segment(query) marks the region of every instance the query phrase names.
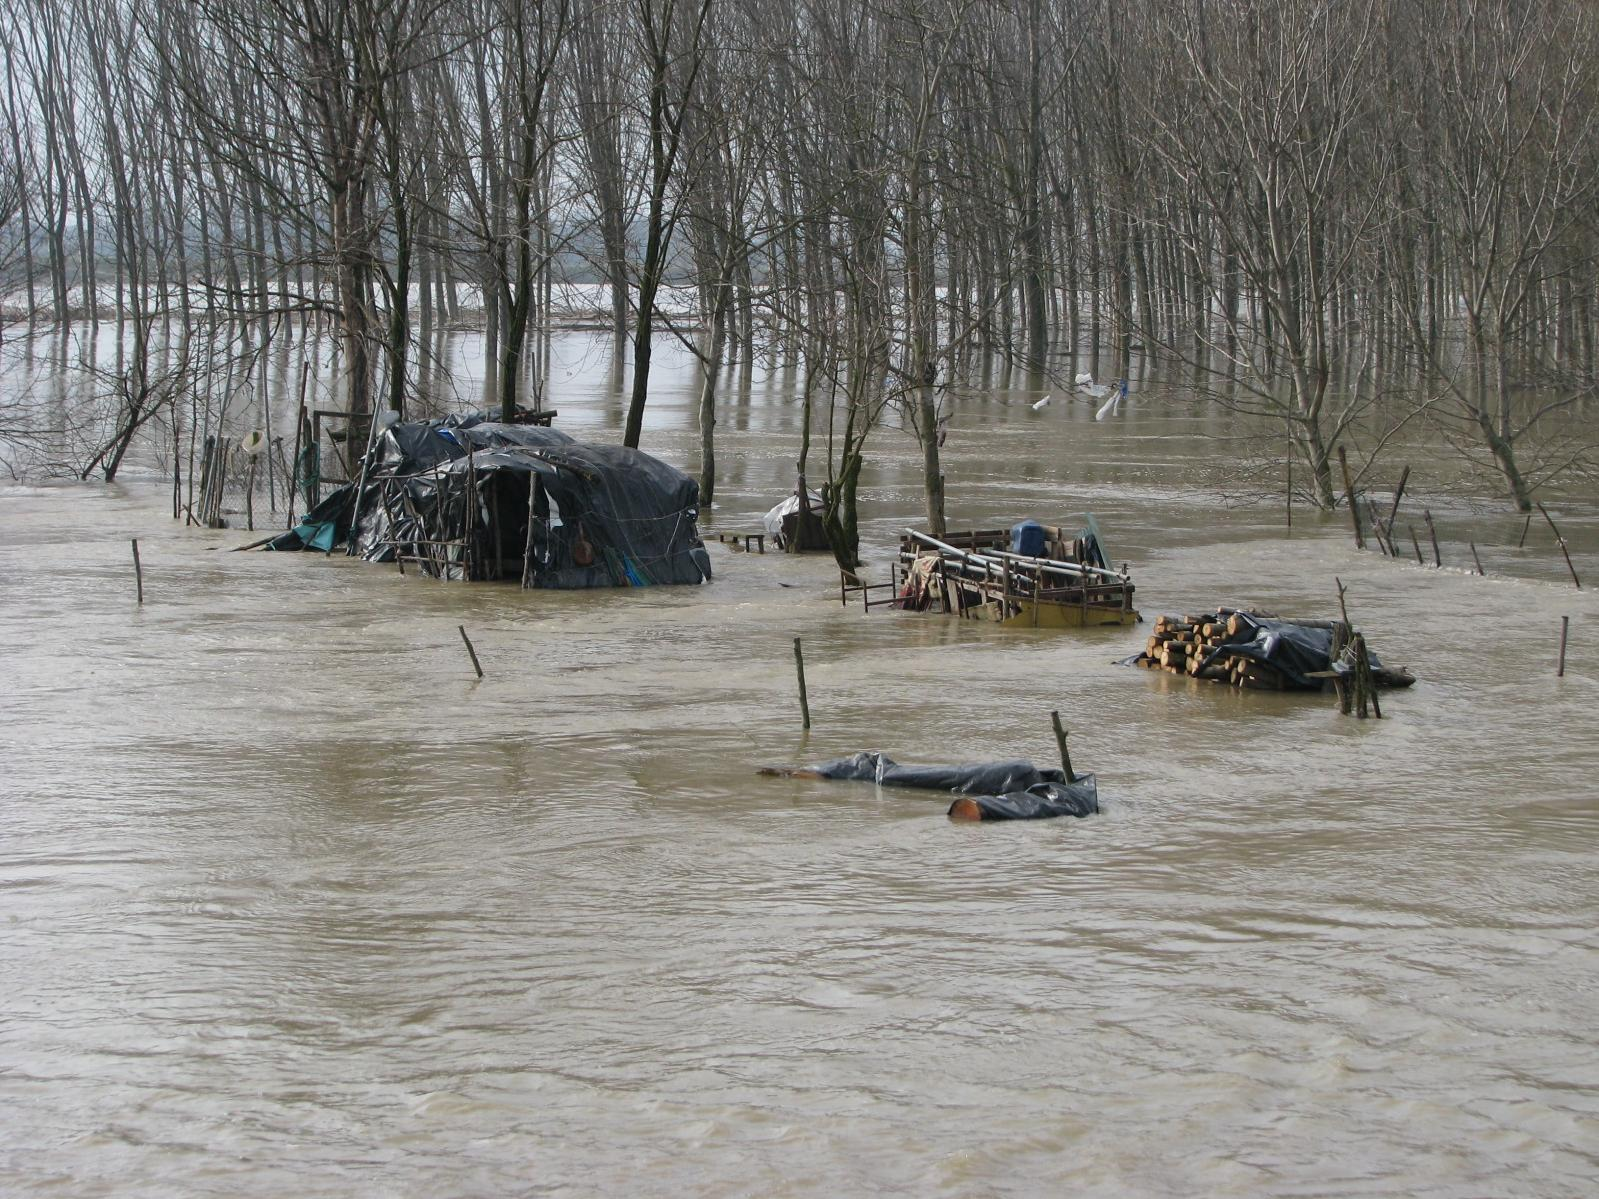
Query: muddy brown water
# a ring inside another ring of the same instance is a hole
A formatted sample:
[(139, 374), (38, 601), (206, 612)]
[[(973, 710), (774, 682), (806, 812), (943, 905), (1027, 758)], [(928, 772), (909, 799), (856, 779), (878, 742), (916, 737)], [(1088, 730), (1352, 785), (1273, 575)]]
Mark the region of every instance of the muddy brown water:
[[(1094, 512), (1148, 615), (1233, 601), (1325, 616), (1340, 576), (1376, 651), (1420, 676), (1375, 722), (1338, 718), (1328, 700), (1249, 693), (1116, 667), (1148, 629), (1051, 634), (840, 606), (827, 560), (712, 551), (717, 577), (708, 587), (559, 595), (432, 582), (335, 557), (224, 553), (244, 536), (174, 525), (159, 482), (0, 487), (0, 979), (0, 1190), (16, 1195), (1306, 1195), (1564, 1196), (1590, 1193), (1599, 1165), (1598, 607), (1570, 585), (1548, 535), (1458, 491), (1429, 498), (1424, 456), (1412, 482), (1440, 519), (1445, 571), (1355, 552), (1344, 518), (1223, 504), (1215, 470), (1232, 426), (1195, 403), (1138, 401), (1099, 424), (1086, 403), (1032, 410), (1019, 388), (961, 399), (947, 453), (953, 521), (976, 526)], [(1091, 820), (959, 827), (936, 798), (851, 784), (757, 778), (754, 769), (877, 747), (907, 762), (1053, 755), (1050, 710), (1063, 712), (1078, 767), (1099, 773), (1105, 813)], [(788, 484), (798, 431), (783, 376), (757, 377), (722, 414), (723, 491), (705, 529), (749, 529)], [(623, 405), (597, 344), (572, 337), (552, 396), (569, 431), (612, 438)], [(915, 445), (889, 430), (862, 497), (874, 564), (921, 506)], [(680, 359), (663, 375), (644, 446), (692, 470), (696, 461), (691, 372)], [(1579, 493), (1559, 508), (1577, 559), (1599, 582), (1599, 510)], [(803, 635), (816, 729), (800, 733), (790, 644)], [(140, 537), (148, 602), (135, 605), (128, 537)], [(1553, 671), (1560, 616), (1572, 617), (1566, 678)], [(454, 628), (471, 631), (487, 675), (476, 682)], [(1466, 572), (1474, 538), (1490, 574)]]

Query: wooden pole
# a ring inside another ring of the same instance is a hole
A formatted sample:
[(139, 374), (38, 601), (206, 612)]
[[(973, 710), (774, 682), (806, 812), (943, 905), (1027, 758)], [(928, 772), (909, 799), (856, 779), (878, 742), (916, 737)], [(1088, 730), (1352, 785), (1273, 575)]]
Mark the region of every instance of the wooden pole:
[(1376, 694), (1372, 679), (1368, 653), (1363, 634), (1356, 633), (1351, 636), (1350, 646), (1352, 650), (1356, 714), (1358, 718), (1366, 719), (1369, 707), (1377, 717), (1381, 718), (1380, 709), (1377, 705)]
[(173, 444), (173, 514), (174, 521), (182, 514), (182, 485), (183, 475), (181, 433), (181, 416), (174, 401), (172, 418)]
[[(247, 475), (246, 488), (246, 503), (247, 531), (253, 531), (253, 492), (255, 483), (258, 459), (252, 455)], [(270, 476), (270, 459), (268, 464)]]
[(264, 450), (266, 457), (266, 472), (268, 477), (269, 511), (275, 515), (276, 509), (276, 497), (272, 458), (271, 457), (273, 420), (265, 343), (263, 344), (261, 357), (259, 361), (260, 371), (260, 391), (263, 411), (262, 415), (264, 440)]
[(1371, 523), (1373, 535), (1379, 547), (1380, 552), (1385, 556), (1392, 556), (1384, 540), (1381, 517), (1375, 506), (1375, 501), (1369, 498), (1367, 502), (1369, 519)]
[(465, 630), (463, 625), (459, 625), (458, 630), (469, 655), (478, 679), (484, 678), (484, 673), (472, 643)]
[[(137, 601), (141, 606), (144, 601), (142, 583), (142, 567), (137, 539), (133, 538), (131, 542), (133, 563), (135, 567), (137, 595)], [(1562, 637), (1562, 648), (1565, 643)]]
[(1549, 514), (1542, 504), (1537, 503), (1538, 509), (1545, 517), (1556, 537), (1577, 590), (1582, 588), (1573, 564), (1565, 541)]
[(203, 522), (205, 527), (214, 529), (223, 527), (222, 508), (225, 495), (226, 475), (228, 463), (229, 439), (219, 435), (213, 446), (213, 464), (209, 482), (210, 488), (208, 505), (203, 508), (203, 512), (208, 512)]
[(1481, 576), (1486, 575), (1482, 565), (1473, 542), (1468, 542), (1476, 565), (1477, 573)]
[(1062, 768), (1068, 783), (1075, 783), (1076, 777), (1071, 762), (1067, 745), (1067, 733), (1062, 724), (1058, 710), (1051, 712), (1052, 723), (1062, 764)]
[(1390, 545), (1392, 547), (1392, 530), (1407, 482), (1411, 467), (1407, 464), (1404, 468), (1394, 494), (1390, 512), (1386, 525), (1385, 532)]
[(1557, 665), (1557, 677), (1563, 677), (1564, 673), (1569, 624), (1569, 616), (1562, 616)]
[(1338, 455), (1344, 482), (1347, 502), (1350, 510), (1357, 549), (1365, 549), (1365, 543), (1359, 511), (1358, 500), (1355, 493), (1344, 447), (1340, 445), (1338, 449)]
[(1530, 526), (1531, 514), (1528, 513), (1524, 522), (1524, 527), (1520, 538), (1518, 541), (1518, 549), (1524, 547), (1525, 542)]
[(808, 695), (805, 677), (801, 637), (794, 637), (794, 653), (796, 665), (799, 697), (802, 716), (802, 727), (806, 730), (811, 729), (811, 719), (808, 701)]
[(1441, 560), (1435, 526), (1429, 510), (1424, 509), (1424, 518), (1429, 531), (1435, 562), (1435, 568), (1441, 568)]
[(295, 524), (295, 515), (299, 491), (299, 474), (302, 451), (301, 444), (303, 428), (306, 422), (306, 417), (303, 396), (303, 375), (302, 378), (302, 398), (296, 422), (296, 432), (293, 455), (287, 476), (289, 493), (288, 504), (287, 528), (293, 528)]
[(1286, 468), (1286, 498), (1285, 502), (1286, 526), (1288, 530), (1292, 530), (1293, 460), (1291, 456), (1287, 461)]
[(535, 543), (535, 502), (539, 484), (537, 475), (530, 472), (528, 482), (529, 494), (521, 586), (524, 590), (530, 587)]
[[(1349, 629), (1347, 623), (1337, 622), (1331, 631), (1329, 666), (1334, 669), (1347, 648), (1349, 639)], [(1345, 675), (1335, 675), (1333, 681), (1341, 715), (1351, 715), (1351, 700), (1350, 681)], [(1340, 590), (1340, 600), (1342, 600), (1342, 590)]]
[(1413, 525), (1407, 525), (1408, 530), (1412, 538), (1414, 550), (1418, 565), (1424, 565), (1424, 561), (1419, 544), (1419, 539)]
[(1374, 717), (1378, 719), (1383, 719), (1378, 692), (1370, 664), (1369, 650), (1363, 637), (1360, 652), (1365, 680), (1365, 684), (1368, 690)]
[[(205, 440), (202, 452), (198, 486), (199, 498), (199, 513), (195, 515), (192, 493), (189, 510), (190, 516), (204, 527), (208, 509), (210, 489), (210, 477), (213, 466), (212, 457), (216, 438), (209, 434)], [(191, 469), (190, 476), (191, 487), (194, 483), (194, 473)]]

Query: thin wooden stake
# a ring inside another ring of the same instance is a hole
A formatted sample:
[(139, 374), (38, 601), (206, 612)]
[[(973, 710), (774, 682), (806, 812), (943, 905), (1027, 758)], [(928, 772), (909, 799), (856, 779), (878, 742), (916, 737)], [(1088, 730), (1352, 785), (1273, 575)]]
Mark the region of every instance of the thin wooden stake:
[[(133, 538), (131, 542), (133, 562), (135, 567), (137, 595), (137, 601), (141, 606), (144, 601), (142, 583), (142, 567), (137, 539)], [(1565, 643), (1563, 637), (1561, 645)]]
[(1473, 541), (1468, 543), (1470, 546), (1474, 561), (1476, 565), (1477, 573), (1481, 576), (1486, 575), (1482, 566)]
[(1524, 547), (1525, 542), (1530, 526), (1531, 514), (1528, 513), (1524, 522), (1524, 527), (1520, 538), (1518, 541), (1518, 549)]
[[(1357, 648), (1347, 609), (1345, 585), (1335, 576), (1341, 620), (1332, 633), (1332, 642), (1339, 655), (1349, 656), (1351, 664), (1350, 672), (1335, 681), (1341, 715), (1350, 715), (1357, 700), (1361, 703), (1360, 715), (1364, 717), (1365, 711)], [(1330, 660), (1330, 665), (1336, 662), (1336, 656)]]
[(1365, 545), (1357, 498), (1355, 493), (1344, 447), (1340, 445), (1338, 449), (1338, 455), (1344, 482), (1347, 502), (1351, 513), (1357, 549), (1364, 549)]
[(1368, 717), (1368, 704), (1371, 712), (1378, 720), (1382, 718), (1381, 710), (1372, 676), (1368, 651), (1363, 634), (1354, 633), (1350, 642), (1353, 659), (1356, 715), (1362, 719)]
[(1062, 724), (1058, 710), (1051, 712), (1052, 723), (1062, 764), (1062, 768), (1068, 783), (1075, 783), (1076, 777), (1071, 762), (1067, 745), (1067, 733)]
[(802, 716), (802, 727), (806, 730), (811, 729), (811, 720), (805, 676), (802, 648), (802, 640), (799, 636), (794, 638), (794, 653), (796, 664), (799, 697)]
[(1565, 541), (1549, 514), (1542, 504), (1537, 503), (1538, 509), (1545, 517), (1556, 537), (1577, 590), (1582, 588), (1573, 564)]
[(296, 433), (293, 456), (288, 476), (288, 487), (289, 491), (287, 523), (287, 528), (293, 528), (295, 524), (295, 514), (299, 498), (300, 464), (302, 453), (302, 433), (307, 420), (305, 408), (304, 393), (305, 374), (302, 370), (301, 397), (300, 406), (296, 422)]
[(484, 678), (484, 673), (473, 645), (465, 630), (463, 625), (459, 625), (458, 630), (469, 655), (478, 679)]
[(1379, 696), (1370, 665), (1369, 650), (1362, 639), (1361, 654), (1366, 681), (1366, 685), (1370, 693), (1370, 700), (1375, 718), (1383, 719)]
[(1395, 491), (1389, 516), (1386, 524), (1385, 532), (1390, 545), (1392, 547), (1392, 529), (1408, 479), (1410, 467), (1407, 463), (1402, 472), (1401, 477)]
[(1430, 514), (1430, 510), (1424, 509), (1424, 519), (1429, 530), (1435, 562), (1435, 568), (1441, 568), (1441, 560), (1435, 526)]
[[(1335, 670), (1347, 647), (1349, 638), (1349, 629), (1345, 622), (1336, 622), (1331, 632), (1329, 662), (1329, 667)], [(1333, 682), (1339, 705), (1340, 714), (1351, 715), (1352, 699), (1349, 679), (1343, 675), (1335, 675)]]
[(1285, 502), (1286, 526), (1288, 530), (1292, 529), (1293, 466), (1293, 460), (1290, 456), (1286, 464), (1286, 498)]
[(1380, 552), (1385, 556), (1392, 556), (1387, 545), (1384, 540), (1382, 522), (1373, 499), (1367, 498), (1368, 516), (1371, 523), (1373, 535), (1379, 547)]
[(1406, 525), (1412, 538), (1414, 550), (1418, 565), (1424, 565), (1424, 560), (1420, 549), (1418, 537), (1413, 525)]
[(1562, 616), (1557, 665), (1557, 677), (1563, 677), (1564, 673), (1569, 624), (1569, 616)]

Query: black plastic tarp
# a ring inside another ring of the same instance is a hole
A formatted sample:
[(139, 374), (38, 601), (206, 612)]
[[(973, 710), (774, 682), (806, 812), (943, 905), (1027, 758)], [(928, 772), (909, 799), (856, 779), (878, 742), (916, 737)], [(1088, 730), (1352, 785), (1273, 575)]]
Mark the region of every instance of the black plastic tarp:
[(1062, 770), (1036, 767), (1025, 759), (956, 765), (904, 766), (879, 752), (867, 751), (788, 773), (810, 777), (871, 782), (884, 786), (952, 792), (977, 804), (983, 820), (1034, 819), (1062, 816), (1084, 817), (1098, 812), (1097, 779), (1087, 773), (1068, 783)]
[[(1039, 783), (1022, 791), (993, 795), (983, 795), (964, 797), (978, 809), (978, 818), (984, 821), (1045, 819), (1066, 816), (1081, 818), (1098, 813), (1097, 780), (1093, 774), (1079, 774), (1073, 783)], [(951, 805), (950, 814), (956, 816), (960, 800)]]
[[(1290, 683), (1303, 688), (1320, 690), (1324, 680), (1308, 676), (1329, 671), (1347, 669), (1347, 663), (1334, 663), (1331, 659), (1332, 632), (1330, 628), (1298, 623), (1237, 612), (1227, 614), (1238, 616), (1242, 626), (1237, 633), (1229, 635), (1221, 646), (1211, 651), (1201, 663), (1204, 667), (1223, 656), (1245, 657), (1275, 667)], [(1368, 651), (1373, 670), (1382, 667), (1376, 655)]]
[(710, 563), (697, 530), (698, 485), (688, 475), (636, 449), (579, 443), (563, 432), (542, 426), (505, 424), (471, 417), (389, 425), (374, 438), (359, 505), (354, 483), (338, 489), (308, 513), (299, 526), (269, 543), (272, 550), (325, 549), (353, 544), (353, 552), (371, 561), (413, 560), (423, 572), (451, 578), (523, 578), (530, 586), (559, 589), (701, 583), (711, 577)]
[(1064, 773), (1057, 769), (1039, 769), (1025, 759), (964, 765), (904, 766), (877, 751), (867, 751), (806, 768), (806, 773), (825, 778), (874, 782), (879, 785), (951, 791), (963, 794), (994, 794), (1023, 789), (1044, 782), (1066, 782)]

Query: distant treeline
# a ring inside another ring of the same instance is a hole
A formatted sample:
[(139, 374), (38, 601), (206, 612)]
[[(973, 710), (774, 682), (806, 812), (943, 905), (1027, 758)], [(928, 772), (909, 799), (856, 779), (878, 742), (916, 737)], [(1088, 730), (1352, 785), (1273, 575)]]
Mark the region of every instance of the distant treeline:
[(1102, 363), (1125, 374), (1136, 353), (1184, 369), (1223, 403), (1277, 417), (1317, 504), (1335, 504), (1331, 448), (1376, 409), (1434, 420), (1491, 464), (1520, 508), (1541, 481), (1584, 462), (1584, 447), (1548, 446), (1541, 419), (1588, 396), (1596, 371), (1596, 237), (1599, 233), (1599, 40), (1590, 0), (174, 0), (2, 0), (5, 81), (0, 139), (0, 270), (9, 317), (44, 324), (107, 312), (141, 330), (211, 323), (324, 322), (337, 332), (349, 408), (404, 407), (433, 330), (481, 306), (491, 395), (509, 413), (519, 402), (560, 282), (582, 274), (608, 283), (609, 322), (635, 345), (627, 443), (638, 443), (665, 284), (694, 288), (702, 312), (688, 337), (705, 362), (703, 489), (713, 491), (715, 388), (721, 366), (765, 349), (803, 365), (805, 403), (828, 413), (828, 520), (842, 559), (852, 557), (854, 491), (868, 436), (893, 404), (924, 446), (929, 521), (942, 528), (941, 401), (977, 356), (998, 353), (1042, 373)]

